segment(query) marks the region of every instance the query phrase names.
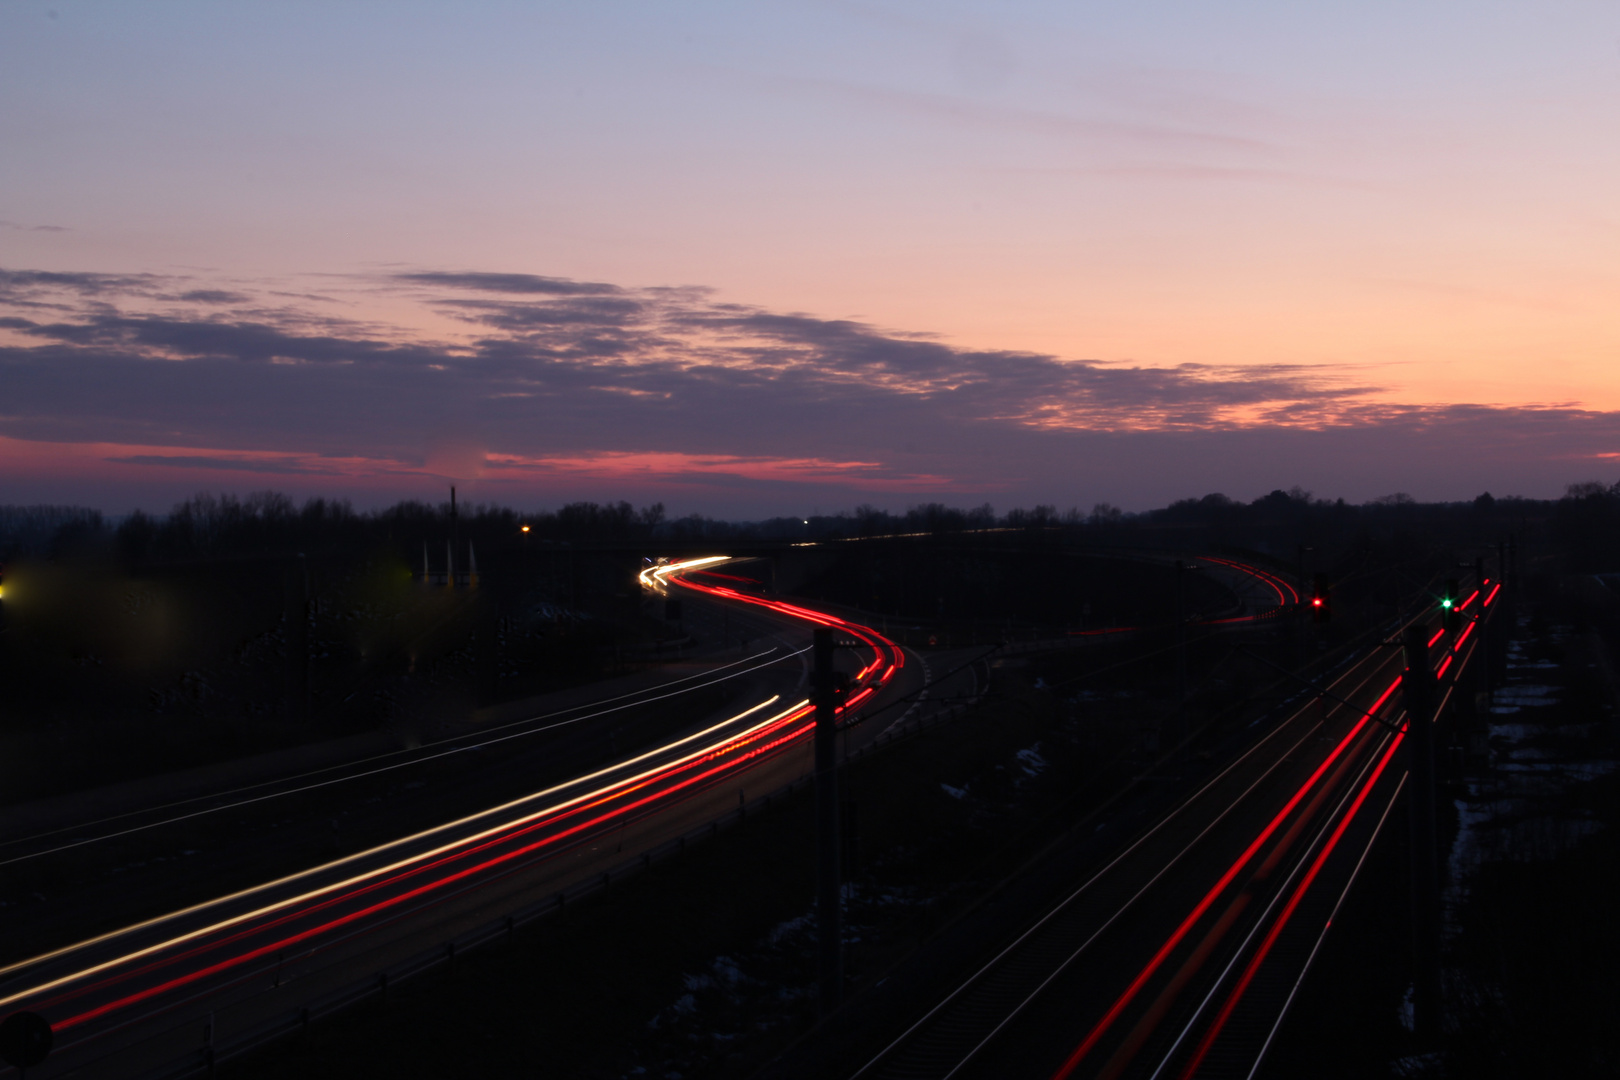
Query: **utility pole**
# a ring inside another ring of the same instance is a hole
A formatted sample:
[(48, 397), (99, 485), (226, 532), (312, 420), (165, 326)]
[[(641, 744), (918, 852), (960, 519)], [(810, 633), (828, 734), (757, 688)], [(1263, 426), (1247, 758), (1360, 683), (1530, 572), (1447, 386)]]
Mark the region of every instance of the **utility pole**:
[(477, 592), (471, 593), (475, 615), (475, 669), (476, 699), (481, 706), (493, 704), (498, 696), (500, 664), (499, 659), (499, 641), (501, 621), (501, 593), (498, 587), (502, 580), (498, 571), (492, 583), (479, 577), (475, 555), (469, 540), (469, 591), (477, 585)]
[(1488, 639), (1488, 621), (1485, 601), (1489, 593), (1485, 571), (1485, 558), (1481, 555), (1475, 555), (1475, 585), (1479, 592), (1479, 606), (1475, 611), (1474, 617), (1479, 639), (1475, 647), (1475, 655), (1480, 658), (1475, 678), (1475, 685), (1488, 695), (1493, 689), (1493, 680), (1491, 674), (1491, 657)]
[(1171, 738), (1172, 744), (1185, 736), (1186, 658), (1185, 641), (1184, 590), (1184, 576), (1187, 568), (1181, 559), (1175, 561), (1175, 636), (1176, 658), (1176, 729)]
[(284, 573), (284, 623), (286, 634), (286, 689), (287, 719), (290, 724), (300, 725), (308, 721), (309, 701), (309, 578), (306, 557), (301, 551)]
[(841, 892), (839, 811), (837, 785), (836, 718), (838, 691), (833, 666), (833, 630), (820, 626), (813, 631), (815, 714), (814, 754), (817, 849), (817, 897), (819, 960), (819, 998), (821, 1015), (830, 1015), (840, 1003), (843, 977), (841, 930)]
[(1407, 667), (1402, 676), (1402, 691), (1407, 718), (1412, 936), (1413, 940), (1414, 1032), (1421, 1043), (1431, 1045), (1440, 1037), (1442, 1005), (1439, 950), (1441, 928), (1436, 833), (1434, 757), (1434, 681), (1428, 661), (1428, 633), (1426, 625), (1415, 624), (1406, 628), (1403, 642)]
[[(1296, 621), (1297, 625), (1299, 653), (1299, 662), (1302, 666), (1310, 660), (1310, 651), (1308, 647), (1310, 615), (1306, 604), (1302, 601), (1297, 607)], [(1299, 568), (1298, 573), (1299, 589), (1303, 592), (1307, 588), (1308, 574), (1307, 554), (1315, 551), (1314, 547), (1301, 543), (1297, 547)]]

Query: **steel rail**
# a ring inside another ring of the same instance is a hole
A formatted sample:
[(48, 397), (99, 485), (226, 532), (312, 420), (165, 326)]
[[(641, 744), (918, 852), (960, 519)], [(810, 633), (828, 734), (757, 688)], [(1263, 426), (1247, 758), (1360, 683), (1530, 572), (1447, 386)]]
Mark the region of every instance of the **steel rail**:
[[(1306, 712), (1310, 705), (1301, 705), (1202, 786), (1181, 801), (1080, 886), (1048, 910), (1043, 917), (960, 984), (954, 990), (851, 1075), (851, 1080), (867, 1075), (881, 1066), (891, 1055), (935, 1021), (955, 1002), (1000, 968), (1046, 926), (1217, 785), (1263, 750)], [(1175, 865), (1298, 749), (1324, 726), (1333, 715), (1331, 710), (1328, 716), (1310, 723), (1305, 732), (1281, 753), (1190, 842), (1163, 864), (1148, 882), (1126, 899), (1078, 949), (1067, 950), (1054, 969), (1048, 971), (1033, 990), (1019, 995), (986, 1036), (976, 1039), (963, 1056), (953, 1062), (945, 1075), (953, 1075), (979, 1053), (1050, 986), (1053, 981)], [(1362, 690), (1388, 662), (1388, 657), (1368, 652), (1333, 680), (1333, 686), (1355, 678), (1365, 668), (1370, 668), (1351, 693)]]

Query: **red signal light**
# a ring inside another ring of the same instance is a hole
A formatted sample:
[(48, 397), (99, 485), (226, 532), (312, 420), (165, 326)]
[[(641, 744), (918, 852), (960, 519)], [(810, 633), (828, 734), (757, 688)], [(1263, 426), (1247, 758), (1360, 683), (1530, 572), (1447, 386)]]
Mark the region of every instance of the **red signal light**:
[(1326, 574), (1318, 573), (1314, 578), (1311, 603), (1311, 618), (1314, 623), (1325, 624), (1331, 620), (1331, 595), (1329, 581)]

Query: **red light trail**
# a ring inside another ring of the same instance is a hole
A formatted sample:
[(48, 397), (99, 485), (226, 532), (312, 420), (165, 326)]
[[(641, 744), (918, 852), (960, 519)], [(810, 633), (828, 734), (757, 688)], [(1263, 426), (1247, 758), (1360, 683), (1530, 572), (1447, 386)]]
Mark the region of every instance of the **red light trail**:
[(1259, 579), (1272, 588), (1276, 593), (1279, 605), (1296, 604), (1300, 603), (1300, 596), (1297, 590), (1284, 578), (1251, 565), (1213, 556), (1199, 556), (1202, 561), (1213, 563), (1235, 569)]
[[(466, 879), (576, 835), (712, 777), (733, 770), (738, 760), (750, 758), (802, 737), (810, 728), (801, 727), (786, 736), (751, 749), (745, 754), (603, 814), (574, 825), (564, 831), (449, 874), (327, 922), (233, 956), (54, 1023), (55, 1031), (67, 1030), (92, 1019), (289, 948)], [(497, 845), (496, 840), (390, 880), (377, 883), (276, 920), (271, 927), (368, 893)], [(219, 943), (211, 944), (163, 961), (164, 966), (217, 948)], [(769, 730), (775, 730), (807, 715), (809, 710), (800, 708)], [(226, 944), (263, 931), (257, 927), (226, 938)], [(119, 981), (161, 966), (150, 965), (119, 977)], [(517, 835), (531, 832), (550, 822), (532, 825)], [(652, 785), (650, 780), (634, 788), (641, 791)], [(588, 805), (593, 808), (609, 801), (604, 798)]]
[[(1212, 788), (1204, 788), (1177, 803), (1150, 830), (1048, 911), (867, 1063), (858, 1075), (915, 1075), (995, 1075), (996, 1058), (1024, 1063), (1054, 1048), (1052, 1080), (1094, 1075), (1112, 1080), (1125, 1075), (1188, 1077), (1213, 1068), (1213, 1055), (1249, 1038), (1256, 1010), (1271, 1009), (1278, 1025), (1295, 998), (1277, 994), (1272, 969), (1302, 981), (1317, 951), (1293, 948), (1297, 937), (1325, 933), (1333, 918), (1315, 903), (1328, 882), (1345, 897), (1384, 824), (1376, 811), (1403, 789), (1392, 767), (1411, 729), (1388, 717), (1401, 686), (1399, 652), (1372, 648), (1348, 666), (1345, 698), (1324, 691), (1320, 715), (1302, 705), (1271, 731), (1300, 733), (1309, 756), (1273, 750), (1275, 763), (1240, 791), (1235, 784), (1197, 812), (1212, 822), (1190, 840), (1166, 830), (1153, 847), (1138, 847)], [(1427, 649), (1418, 661), (1425, 669), (1434, 654), (1446, 695), (1470, 657), (1470, 621), (1439, 655)], [(1055, 1011), (1071, 1000), (1082, 1010), (1073, 1040), (1051, 1047)], [(1260, 785), (1273, 768), (1297, 770), (1287, 782)], [(1481, 589), (1463, 603), (1489, 605), (1497, 594)], [(1328, 728), (1337, 712), (1328, 697), (1353, 713)], [(1199, 847), (1208, 853), (1203, 865), (1182, 858)], [(1136, 1059), (1150, 1044), (1158, 1058), (1147, 1064)], [(1288, 594), (1256, 572), (1279, 600)], [(1179, 1016), (1176, 1031), (1160, 1032), (1170, 1016)], [(1179, 1003), (1196, 986), (1199, 1001)], [(1082, 954), (1095, 958), (1091, 968), (1080, 967)], [(1431, 646), (1447, 639), (1444, 629), (1430, 640)], [(1223, 819), (1230, 824), (1219, 833), (1208, 832)], [(1142, 930), (1162, 918), (1152, 937)], [(1210, 559), (1236, 571), (1242, 564)]]
[[(812, 707), (802, 702), (740, 731), (729, 728), (778, 700), (774, 697), (726, 721), (593, 774), (451, 823), (458, 827), (553, 792), (629, 769), (697, 740), (695, 748), (669, 760), (607, 782), (599, 788), (425, 851), (177, 936), (7, 994), (0, 1004), (18, 1003), (49, 1014), (72, 1010), (52, 1023), (57, 1032), (70, 1031), (294, 949), (326, 949), (340, 930), (370, 932), (411, 912), (430, 907), (471, 884), (494, 880), (632, 821), (639, 821), (808, 740), (813, 730)], [(643, 571), (644, 583), (669, 583), (765, 609), (802, 623), (831, 627), (856, 639), (871, 651), (839, 713), (865, 704), (905, 665), (904, 651), (870, 628), (806, 608), (680, 578), (689, 563)], [(211, 906), (203, 904), (9, 966), (14, 971)], [(433, 835), (441, 827), (372, 849), (367, 855)], [(239, 898), (304, 876), (294, 875), (223, 899)], [(129, 985), (167, 971), (170, 975), (149, 985)], [(331, 870), (357, 855), (317, 868)], [(723, 560), (694, 560), (701, 566)]]
[(1298, 790), (1191, 911), (1133, 980), (1108, 1011), (1054, 1075), (1052, 1080), (1066, 1080), (1078, 1067), (1186, 935), (1305, 797), (1334, 762), (1367, 725), (1368, 720), (1364, 715), (1339, 742)]
[(1191, 1059), (1180, 1075), (1180, 1080), (1191, 1080), (1224, 1028), (1231, 1015), (1300, 903), (1347, 829), (1359, 813), (1366, 799), (1376, 785), (1404, 737), (1404, 733), (1396, 733), (1372, 773), (1359, 790), (1353, 803), (1292, 893), (1285, 907), (1248, 963), (1240, 978), (1215, 1019), (1200, 1041)]
[[(375, 936), (380, 928), (589, 842), (608, 830), (646, 819), (811, 738), (813, 709), (803, 701), (737, 731), (728, 727), (773, 704), (775, 697), (729, 720), (601, 771), (452, 823), (458, 826), (585, 781), (602, 785), (442, 844), (364, 871), (344, 870), (350, 877), (39, 983), (1, 998), (52, 1014), (70, 1013), (53, 1023), (55, 1031), (104, 1030), (97, 1022), (181, 991), (217, 994), (219, 977), (296, 949), (310, 956), (358, 934)], [(1313, 858), (1307, 845), (1298, 861), (1312, 860), (1260, 941), (1180, 1075), (1187, 1078), (1202, 1065), (1320, 872), (1384, 773), (1403, 737), (1395, 733), (1364, 782), (1346, 779), (1347, 770), (1364, 773), (1376, 753), (1369, 723), (1400, 687), (1399, 678), (1386, 688), (1170, 933), (1052, 1078), (1066, 1080), (1099, 1044), (1188, 939), (1247, 869), (1255, 879), (1266, 876), (1332, 791), (1337, 805), (1314, 835), (1316, 845), (1354, 790), (1353, 800)], [(801, 623), (830, 628), (857, 641), (862, 655), (840, 715), (869, 703), (905, 664), (904, 650), (875, 630), (834, 615), (695, 578), (748, 581), (706, 569), (722, 556), (643, 570), (642, 581), (652, 587), (680, 587), (727, 602), (746, 604)], [(1236, 895), (1160, 998), (1174, 994), (1249, 900)], [(1281, 606), (1300, 594), (1278, 576), (1231, 560), (1210, 558), (1209, 562), (1249, 575), (1274, 592)], [(1434, 672), (1438, 680), (1468, 662), (1461, 652), (1476, 624), (1470, 619)], [(14, 965), (7, 972), (164, 921), (167, 916)], [(1264, 613), (1205, 622), (1212, 624), (1265, 618), (1283, 608)], [(1268, 917), (1290, 887), (1285, 880), (1267, 906)], [(1357, 687), (1371, 693), (1376, 665)], [(1133, 1054), (1135, 1031), (1115, 1057)], [(1158, 1002), (1137, 1028), (1156, 1023)], [(1501, 588), (1499, 582), (1481, 602), (1489, 608)], [(394, 843), (424, 839), (439, 828)], [(1446, 635), (1443, 629), (1428, 642), (1431, 648)], [(258, 888), (290, 883), (300, 874)], [(1482, 597), (1477, 589), (1460, 607)], [(1264, 821), (1272, 803), (1249, 827)]]

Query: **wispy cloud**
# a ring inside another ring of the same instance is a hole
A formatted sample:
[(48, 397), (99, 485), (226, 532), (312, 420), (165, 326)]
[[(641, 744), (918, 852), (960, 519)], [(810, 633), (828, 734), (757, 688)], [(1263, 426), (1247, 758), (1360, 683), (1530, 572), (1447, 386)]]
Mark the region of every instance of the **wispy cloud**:
[(123, 456), (109, 456), (104, 460), (115, 463), (177, 468), (240, 471), (289, 475), (334, 475), (338, 470), (313, 467), (300, 460), (277, 456), (263, 459), (217, 455), (173, 454), (138, 454)]
[(435, 476), (431, 448), (447, 439), (477, 442), (488, 484), (600, 483), (758, 490), (762, 487), (905, 493), (979, 492), (1172, 473), (1187, 484), (1219, 486), (1219, 469), (1305, 463), (1347, 475), (1419, 440), (1473, 461), (1597, 459), (1620, 449), (1616, 416), (1566, 407), (1516, 408), (1375, 401), (1365, 371), (1293, 365), (1143, 367), (1012, 351), (976, 350), (859, 323), (722, 302), (702, 289), (642, 289), (521, 274), (413, 271), (352, 283), (451, 317), (439, 336), (332, 316), (321, 303), (176, 276), (78, 274), (0, 270), (0, 437), (65, 444), (117, 444), (125, 449), (102, 459), (124, 467), (342, 478)]
[(1139, 150), (1148, 148), (1271, 154), (1279, 148), (1263, 138), (1210, 125), (1201, 126), (1156, 120), (1073, 115), (962, 96), (903, 89), (875, 84), (781, 74), (759, 78), (762, 85), (837, 100), (861, 109), (877, 109), (949, 124), (999, 132), (1014, 131), (1043, 136), (1066, 143), (1102, 144)]
[(49, 224), (28, 225), (4, 220), (0, 220), (0, 229), (15, 231), (55, 233), (71, 231), (67, 227)]
[(860, 490), (913, 492), (932, 489), (950, 490), (958, 486), (948, 476), (898, 472), (881, 462), (806, 458), (777, 458), (766, 456), (702, 455), (668, 452), (655, 453), (611, 452), (603, 453), (527, 458), (516, 455), (491, 455), (488, 461), (491, 476), (512, 478), (514, 474), (527, 474), (530, 478), (544, 479), (563, 475), (614, 482), (724, 482), (739, 480), (773, 483), (810, 484), (831, 483)]
[(81, 295), (122, 294), (141, 294), (164, 280), (160, 276), (144, 274), (124, 275), (84, 272), (62, 272), (0, 269), (0, 304), (38, 298), (43, 293), (65, 291)]
[(619, 293), (624, 291), (615, 285), (573, 281), (571, 279), (512, 273), (434, 271), (396, 274), (395, 281), (439, 288), (467, 289), (488, 292), (569, 296)]
[(179, 294), (176, 299), (184, 302), (204, 304), (239, 304), (248, 302), (249, 297), (243, 293), (219, 289), (191, 289)]

